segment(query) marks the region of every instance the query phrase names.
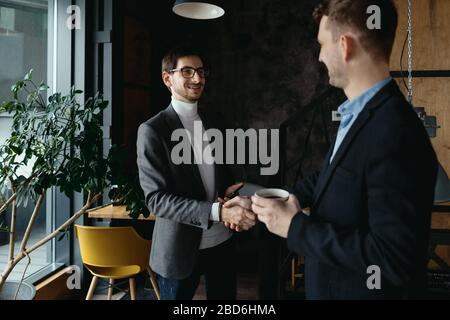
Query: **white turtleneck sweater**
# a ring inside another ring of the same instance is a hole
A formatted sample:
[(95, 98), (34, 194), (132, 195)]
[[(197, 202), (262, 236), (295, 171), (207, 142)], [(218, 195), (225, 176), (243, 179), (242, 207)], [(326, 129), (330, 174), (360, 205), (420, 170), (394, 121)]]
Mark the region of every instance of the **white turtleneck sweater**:
[[(179, 117), (185, 129), (188, 130), (192, 138), (191, 143), (193, 149), (195, 162), (197, 164), (206, 194), (206, 200), (213, 203), (211, 209), (210, 220), (214, 221), (212, 227), (203, 231), (203, 233), (200, 245), (200, 249), (204, 249), (214, 247), (227, 240), (231, 237), (232, 232), (221, 223), (217, 222), (220, 220), (219, 213), (219, 202), (214, 202), (217, 197), (217, 192), (215, 182), (215, 167), (212, 160), (212, 156), (210, 152), (203, 152), (203, 150), (210, 150), (210, 148), (205, 149), (208, 143), (203, 141), (203, 135), (205, 130), (201, 121), (202, 121), (198, 113), (198, 106), (197, 102), (191, 104), (177, 100), (172, 95), (172, 106)], [(194, 123), (201, 124), (201, 131), (194, 132)]]

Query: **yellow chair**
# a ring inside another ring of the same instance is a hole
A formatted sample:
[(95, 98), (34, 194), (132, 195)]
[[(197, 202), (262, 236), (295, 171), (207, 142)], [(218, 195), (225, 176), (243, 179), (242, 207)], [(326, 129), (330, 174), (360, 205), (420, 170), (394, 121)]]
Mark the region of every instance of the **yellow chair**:
[(134, 276), (144, 271), (148, 273), (153, 288), (158, 300), (160, 299), (159, 290), (155, 276), (149, 265), (149, 259), (151, 247), (151, 241), (141, 238), (132, 227), (95, 227), (75, 225), (75, 232), (79, 241), (81, 257), (84, 265), (91, 272), (93, 276), (86, 299), (87, 300), (91, 299), (99, 278), (109, 279), (108, 300), (110, 300), (115, 279), (122, 279), (129, 278), (130, 296), (133, 301), (136, 297), (136, 292)]

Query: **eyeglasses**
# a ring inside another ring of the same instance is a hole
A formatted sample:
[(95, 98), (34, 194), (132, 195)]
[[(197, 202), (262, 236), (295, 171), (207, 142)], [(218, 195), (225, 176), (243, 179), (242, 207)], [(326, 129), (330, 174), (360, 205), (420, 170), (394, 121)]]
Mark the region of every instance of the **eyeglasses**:
[(196, 68), (197, 69), (190, 67), (185, 67), (178, 69), (173, 69), (169, 71), (171, 72), (175, 72), (180, 71), (183, 77), (186, 78), (193, 78), (196, 72), (198, 74), (200, 78), (207, 78), (205, 77), (209, 76), (209, 70), (202, 68), (204, 67)]

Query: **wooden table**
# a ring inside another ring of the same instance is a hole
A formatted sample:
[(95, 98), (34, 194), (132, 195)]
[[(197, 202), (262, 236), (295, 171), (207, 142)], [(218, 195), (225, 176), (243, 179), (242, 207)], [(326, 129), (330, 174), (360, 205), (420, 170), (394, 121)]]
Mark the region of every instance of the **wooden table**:
[(450, 202), (447, 202), (443, 203), (435, 203), (432, 208), (432, 216), (431, 225), (432, 229), (450, 229)]
[(435, 203), (432, 209), (433, 212), (450, 213), (450, 202), (447, 202), (443, 203)]
[[(126, 210), (126, 206), (113, 206), (112, 204), (98, 209), (94, 209), (88, 212), (88, 217), (91, 218), (115, 219), (133, 219), (129, 215), (129, 211)], [(145, 220), (154, 221), (157, 217), (153, 214), (151, 214), (146, 218), (141, 214), (138, 218), (138, 220)]]

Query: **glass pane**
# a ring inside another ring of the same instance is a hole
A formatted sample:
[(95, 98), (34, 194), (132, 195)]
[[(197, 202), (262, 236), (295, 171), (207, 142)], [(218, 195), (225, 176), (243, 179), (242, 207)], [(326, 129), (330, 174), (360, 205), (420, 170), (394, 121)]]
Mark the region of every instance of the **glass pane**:
[[(29, 70), (33, 68), (33, 79), (38, 83), (47, 79), (47, 54), (48, 0), (22, 0), (18, 1), (12, 0), (0, 1), (0, 60), (2, 64), (0, 70), (0, 102), (12, 99), (10, 88), (17, 80), (22, 79)], [(35, 204), (30, 201), (27, 205), (18, 207), (16, 228), (17, 233), (14, 251), (18, 252), (23, 236)], [(51, 260), (50, 243), (31, 253), (31, 263), (27, 268), (25, 276), (30, 275), (47, 265)], [(32, 245), (47, 233), (46, 205), (44, 200), (27, 247)], [(4, 232), (0, 232), (0, 272), (4, 271), (8, 258), (8, 247), (9, 235)], [(9, 136), (12, 119), (8, 114), (0, 114), (0, 145)], [(29, 260), (25, 258), (14, 270), (8, 280), (20, 280)], [(0, 222), (9, 226), (11, 215), (11, 209), (0, 216)], [(19, 174), (26, 175), (32, 166), (31, 162), (28, 168)]]

